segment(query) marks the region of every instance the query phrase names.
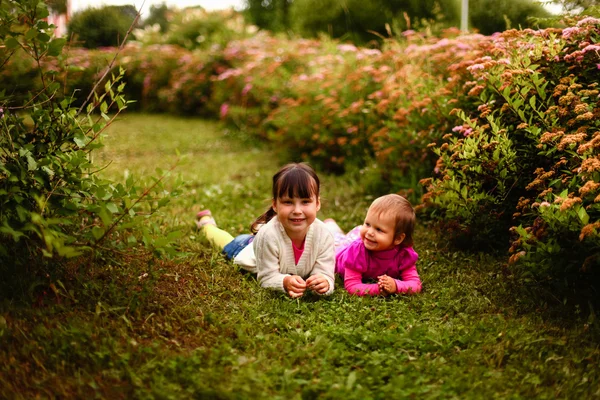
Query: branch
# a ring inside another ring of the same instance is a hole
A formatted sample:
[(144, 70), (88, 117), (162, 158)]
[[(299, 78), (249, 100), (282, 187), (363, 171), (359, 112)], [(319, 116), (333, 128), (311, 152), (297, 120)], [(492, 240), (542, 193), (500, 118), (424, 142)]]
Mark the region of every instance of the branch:
[(101, 243), (109, 233), (111, 233), (114, 229), (126, 215), (129, 215), (129, 210), (133, 209), (140, 201), (149, 195), (152, 190), (174, 170), (177, 166), (178, 162), (175, 162), (167, 172), (165, 173), (158, 179), (149, 187), (145, 189), (143, 193), (132, 203), (130, 207), (126, 207), (122, 215), (117, 218), (98, 240), (95, 241), (95, 244)]
[(97, 88), (104, 79), (108, 74), (112, 68), (115, 63), (118, 56), (125, 46), (126, 41), (140, 17), (141, 15), (141, 7), (137, 13), (124, 38), (117, 50), (113, 58), (107, 67), (104, 73), (100, 79), (98, 79), (96, 83), (88, 95), (86, 99), (82, 104), (76, 113), (76, 117), (79, 116), (85, 107), (89, 102), (92, 96), (95, 92)]

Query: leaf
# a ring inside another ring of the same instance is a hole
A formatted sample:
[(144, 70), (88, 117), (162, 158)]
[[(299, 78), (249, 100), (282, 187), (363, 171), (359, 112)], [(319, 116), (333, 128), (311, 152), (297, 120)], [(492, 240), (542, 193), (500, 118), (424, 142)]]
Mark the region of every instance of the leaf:
[(73, 140), (78, 147), (80, 148), (84, 148), (87, 144), (89, 142), (89, 138), (85, 136), (83, 132), (79, 131), (75, 133)]
[(106, 209), (112, 213), (114, 213), (112, 214), (118, 213), (118, 207), (113, 203), (111, 202), (106, 204)]
[(346, 384), (346, 389), (348, 390), (352, 390), (356, 381), (357, 377), (356, 371), (352, 371), (347, 377)]
[(8, 37), (4, 42), (4, 44), (7, 50), (13, 50), (21, 46), (20, 45), (18, 41), (18, 40), (13, 37)]
[(536, 97), (534, 96), (532, 96), (529, 101), (529, 103), (532, 109), (536, 110), (536, 105), (535, 107), (536, 101)]
[(589, 216), (586, 211), (584, 207), (580, 207), (578, 213), (579, 218), (585, 226), (586, 225), (587, 225), (589, 221)]
[(36, 10), (36, 18), (40, 19), (41, 20), (48, 17), (49, 15), (48, 7), (46, 6), (45, 2), (39, 1), (41, 2), (37, 3)]
[(171, 231), (167, 236), (167, 240), (172, 241), (180, 238), (184, 235), (183, 231)]
[(48, 50), (48, 55), (53, 56), (57, 56), (61, 54), (64, 46), (66, 43), (66, 39), (60, 38), (58, 38), (53, 40), (49, 43)]
[(113, 221), (112, 214), (110, 214), (106, 208), (107, 207), (102, 207), (97, 213), (100, 218), (105, 226), (109, 226)]
[(170, 202), (171, 199), (168, 197), (163, 197), (158, 201), (157, 206), (159, 208), (163, 207)]
[(40, 32), (36, 30), (38, 29), (32, 29), (34, 28), (30, 29), (25, 33), (25, 39), (30, 40), (34, 39), (39, 33)]
[(28, 171), (32, 171), (37, 169), (37, 163), (35, 160), (31, 155), (31, 153), (28, 153), (26, 156), (28, 164)]
[(104, 228), (98, 226), (94, 226), (92, 229), (92, 233), (93, 237), (97, 240), (101, 238), (104, 234), (105, 232)]
[(37, 39), (42, 42), (44, 43), (48, 43), (49, 42), (51, 38), (48, 34), (42, 32), (38, 34)]

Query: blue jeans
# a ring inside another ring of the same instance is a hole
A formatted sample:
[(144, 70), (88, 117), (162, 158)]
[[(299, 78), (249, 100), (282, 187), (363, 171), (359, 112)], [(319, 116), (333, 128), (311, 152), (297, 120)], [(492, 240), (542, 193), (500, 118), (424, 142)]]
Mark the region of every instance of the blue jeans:
[(243, 234), (238, 236), (232, 241), (227, 244), (224, 248), (222, 252), (227, 259), (233, 260), (238, 254), (242, 250), (253, 241), (255, 235), (247, 234)]

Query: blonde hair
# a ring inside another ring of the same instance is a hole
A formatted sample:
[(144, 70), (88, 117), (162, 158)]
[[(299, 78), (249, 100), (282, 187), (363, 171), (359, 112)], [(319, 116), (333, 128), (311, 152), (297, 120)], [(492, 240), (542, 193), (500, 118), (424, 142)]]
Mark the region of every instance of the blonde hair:
[(395, 224), (395, 238), (404, 233), (405, 237), (400, 246), (403, 247), (409, 247), (413, 245), (413, 234), (416, 222), (416, 217), (413, 207), (407, 199), (397, 194), (388, 194), (375, 199), (370, 206), (368, 210), (378, 215), (390, 215), (394, 218)]

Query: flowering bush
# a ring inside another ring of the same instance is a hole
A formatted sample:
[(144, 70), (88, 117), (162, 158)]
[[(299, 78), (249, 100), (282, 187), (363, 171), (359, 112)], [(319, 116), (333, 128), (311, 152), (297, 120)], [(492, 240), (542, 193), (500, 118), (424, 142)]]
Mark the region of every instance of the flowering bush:
[[(114, 68), (126, 67), (124, 94), (137, 101), (138, 109), (217, 117), (273, 142), (291, 158), (309, 160), (325, 169), (339, 171), (376, 165), (375, 174), (384, 191), (413, 190), (416, 199), (420, 178), (426, 189), (421, 210), (447, 230), (451, 237), (470, 245), (491, 245), (510, 243), (511, 262), (549, 272), (560, 258), (561, 268), (571, 269), (596, 264), (598, 239), (597, 205), (600, 187), (597, 135), (599, 114), (597, 76), (599, 70), (598, 19), (585, 18), (565, 29), (513, 30), (491, 36), (459, 34), (456, 30), (447, 30), (441, 39), (410, 31), (404, 32), (404, 40), (388, 42), (381, 50), (370, 50), (326, 40), (290, 40), (261, 33), (229, 41), (226, 47), (191, 51), (176, 45), (130, 43), (123, 51)], [(98, 72), (110, 61), (110, 50), (72, 50), (45, 65), (67, 88), (55, 98), (68, 98), (98, 78)], [(30, 75), (34, 64), (12, 57), (0, 73), (1, 82), (17, 82)], [(566, 252), (576, 247), (576, 257)]]
[(434, 150), (439, 156), (436, 169), (437, 175), (422, 182), (427, 188), (424, 203), (432, 216), (451, 228), (456, 237), (479, 238), (483, 241), (508, 237), (508, 228), (512, 225), (511, 254), (510, 261), (529, 268), (531, 273), (557, 275), (590, 268), (598, 263), (599, 237), (597, 233), (599, 212), (600, 164), (598, 160), (598, 134), (600, 107), (597, 78), (600, 67), (599, 46), (595, 45), (600, 37), (600, 19), (586, 18), (563, 30), (549, 29), (538, 31), (508, 31), (496, 36), (485, 56), (473, 61), (467, 69), (473, 77), (463, 87), (473, 105), (454, 110), (463, 122), (445, 135), (443, 143), (434, 145)]

